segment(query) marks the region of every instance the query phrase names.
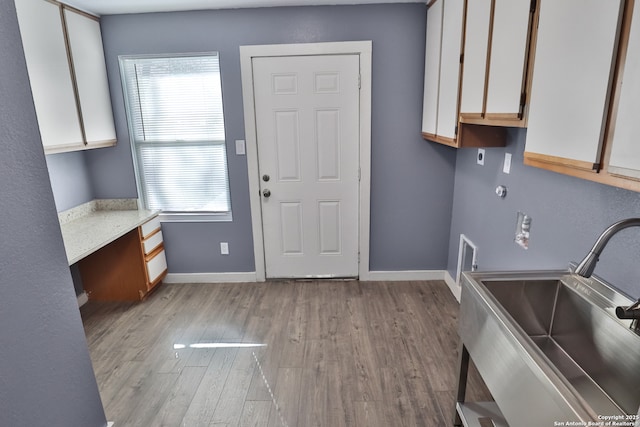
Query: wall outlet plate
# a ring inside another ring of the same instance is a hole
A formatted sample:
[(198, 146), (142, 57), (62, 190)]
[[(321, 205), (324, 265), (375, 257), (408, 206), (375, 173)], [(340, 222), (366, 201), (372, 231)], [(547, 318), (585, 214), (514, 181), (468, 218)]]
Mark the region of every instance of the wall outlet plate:
[(510, 173), (511, 166), (512, 154), (510, 153), (505, 153), (505, 155), (503, 167), (503, 173), (508, 174)]
[(479, 148), (477, 154), (477, 164), (480, 165), (484, 165), (485, 155), (485, 149)]
[(220, 251), (222, 255), (229, 255), (229, 247), (228, 242), (221, 242), (220, 245)]
[(237, 155), (244, 155), (246, 154), (245, 145), (245, 140), (235, 140), (236, 154)]

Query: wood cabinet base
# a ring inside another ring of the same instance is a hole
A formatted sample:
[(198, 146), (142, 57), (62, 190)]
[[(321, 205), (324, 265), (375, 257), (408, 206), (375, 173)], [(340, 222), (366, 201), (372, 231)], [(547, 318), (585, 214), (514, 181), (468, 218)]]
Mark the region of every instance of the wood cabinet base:
[[(78, 262), (84, 288), (90, 300), (105, 301), (138, 301), (144, 299), (152, 288), (148, 286), (145, 263), (145, 257), (142, 251), (139, 229), (137, 228)], [(156, 284), (160, 282), (166, 273), (157, 279)]]
[(457, 139), (446, 138), (422, 132), (423, 139), (430, 141), (457, 148), (503, 147), (506, 145), (507, 133), (506, 128), (498, 126), (493, 126), (459, 123), (459, 130)]
[(506, 145), (507, 133), (507, 128), (498, 126), (489, 126), (460, 123), (458, 138), (460, 148), (471, 147), (503, 147)]

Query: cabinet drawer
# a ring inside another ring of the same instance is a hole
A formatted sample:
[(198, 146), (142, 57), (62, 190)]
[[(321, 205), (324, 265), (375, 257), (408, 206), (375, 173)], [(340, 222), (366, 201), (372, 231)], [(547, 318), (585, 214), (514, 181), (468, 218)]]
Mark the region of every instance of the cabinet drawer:
[(159, 217), (154, 217), (154, 218), (150, 220), (141, 226), (142, 236), (143, 240), (144, 239), (161, 227), (161, 225)]
[(152, 234), (149, 238), (144, 240), (143, 242), (144, 254), (147, 255), (149, 254), (160, 245), (163, 241), (162, 231), (158, 230), (155, 234)]
[(153, 283), (167, 270), (167, 266), (165, 252), (163, 248), (155, 257), (151, 259), (146, 262), (146, 266), (149, 280), (149, 283)]

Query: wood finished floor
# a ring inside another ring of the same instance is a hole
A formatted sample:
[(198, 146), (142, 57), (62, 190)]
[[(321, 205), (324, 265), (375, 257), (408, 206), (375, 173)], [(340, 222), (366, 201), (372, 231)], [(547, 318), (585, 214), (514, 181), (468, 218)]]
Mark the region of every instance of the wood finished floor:
[[(143, 303), (87, 303), (81, 311), (94, 369), (108, 420), (115, 422), (115, 427), (134, 426), (271, 426), (275, 427), (352, 426), (450, 426), (453, 414), (458, 342), (457, 329), (458, 305), (444, 282), (283, 281), (263, 283), (205, 284), (164, 284)], [(468, 400), (488, 400), (491, 396), (472, 370)], [(266, 343), (257, 348), (190, 348), (191, 343)], [(185, 348), (173, 348), (181, 343)]]

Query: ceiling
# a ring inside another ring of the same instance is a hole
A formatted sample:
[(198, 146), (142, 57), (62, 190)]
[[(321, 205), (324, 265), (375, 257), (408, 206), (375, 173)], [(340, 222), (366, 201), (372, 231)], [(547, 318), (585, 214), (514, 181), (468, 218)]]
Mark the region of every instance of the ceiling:
[(63, 2), (82, 10), (99, 15), (159, 12), (214, 9), (225, 9), (267, 7), (290, 6), (335, 5), (389, 3), (425, 3), (425, 0), (67, 0)]

